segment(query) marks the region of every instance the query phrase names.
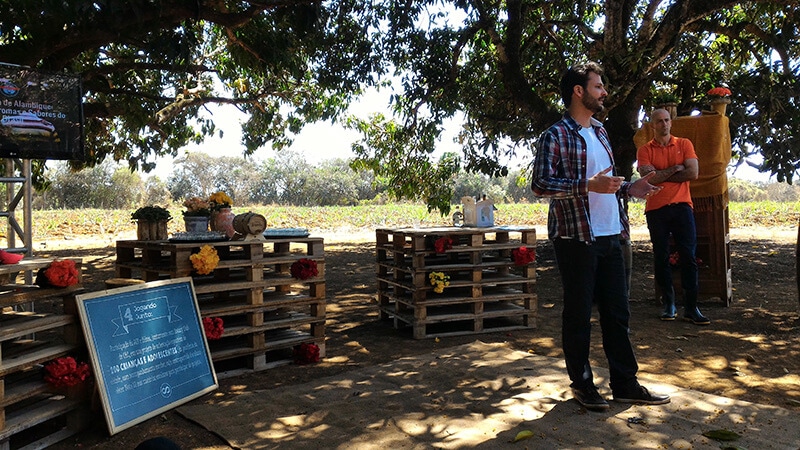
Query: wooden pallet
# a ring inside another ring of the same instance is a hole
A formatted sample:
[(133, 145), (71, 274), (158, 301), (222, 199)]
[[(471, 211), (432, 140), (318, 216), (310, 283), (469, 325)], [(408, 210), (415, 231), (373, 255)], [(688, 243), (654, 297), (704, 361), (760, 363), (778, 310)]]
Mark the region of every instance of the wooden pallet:
[[(85, 390), (78, 392), (74, 390), (68, 394), (53, 391), (44, 381), (41, 371), (42, 364), (65, 355), (86, 356), (86, 350), (78, 322), (74, 296), (83, 290), (81, 283), (65, 288), (41, 288), (18, 283), (17, 279), (23, 272), (34, 272), (46, 267), (53, 261), (49, 259), (27, 259), (13, 265), (0, 265), (0, 278), (4, 283), (0, 288), (0, 450), (15, 448), (43, 448), (74, 434), (84, 428), (88, 421), (88, 397)], [(61, 303), (63, 311), (51, 313), (38, 312), (36, 308), (46, 301)], [(75, 260), (80, 275), (81, 260)]]
[[(412, 327), (414, 339), (459, 334), (471, 334), (536, 327), (537, 298), (535, 292), (536, 272), (534, 263), (519, 267), (515, 266), (512, 256), (513, 250), (522, 247), (535, 250), (536, 242), (535, 228), (525, 227), (458, 228), (457, 227), (432, 228), (376, 229), (376, 248), (378, 291), (376, 299), (381, 319), (392, 320), (396, 328)], [(435, 293), (427, 276), (432, 272), (442, 272), (450, 277), (450, 286), (441, 293)], [(436, 252), (434, 245), (437, 239), (448, 237), (452, 240), (452, 247), (440, 253)]]
[[(264, 370), (278, 365), (292, 362), (292, 350), (303, 343), (314, 343), (320, 346), (320, 353), (324, 356), (326, 308), (324, 247), (322, 238), (288, 238), (249, 242), (229, 241), (207, 243), (217, 250), (220, 260), (219, 265), (211, 274), (202, 276), (195, 274), (188, 256), (199, 251), (203, 243), (180, 243), (161, 241), (117, 241), (117, 277), (129, 278), (138, 276), (147, 281), (192, 276), (201, 317), (223, 317), (225, 331), (219, 340), (209, 342), (212, 358), (219, 375)], [(295, 279), (290, 274), (290, 265), (302, 258), (315, 260), (319, 272), (318, 276), (304, 280)]]

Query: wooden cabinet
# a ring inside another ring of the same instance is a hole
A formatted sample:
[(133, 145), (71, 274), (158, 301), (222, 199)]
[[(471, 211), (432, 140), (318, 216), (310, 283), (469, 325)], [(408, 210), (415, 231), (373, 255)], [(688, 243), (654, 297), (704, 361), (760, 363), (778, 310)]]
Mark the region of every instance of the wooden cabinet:
[[(17, 282), (17, 277), (26, 272), (35, 272), (48, 266), (52, 259), (26, 259), (17, 264), (0, 265), (0, 344), (0, 450), (24, 447), (43, 448), (78, 432), (86, 423), (88, 407), (88, 389), (74, 389), (69, 393), (57, 392), (44, 381), (42, 365), (52, 360), (70, 354), (86, 362), (86, 353), (75, 306), (75, 294), (82, 290), (81, 283), (65, 288), (42, 288)], [(81, 260), (74, 260), (80, 274)]]
[[(147, 281), (191, 276), (202, 317), (222, 317), (224, 322), (224, 333), (220, 339), (209, 341), (212, 359), (218, 372), (233, 374), (242, 370), (262, 370), (280, 364), (291, 362), (293, 349), (304, 343), (314, 343), (320, 347), (320, 357), (325, 356), (325, 322), (326, 318), (325, 267), (323, 238), (292, 238), (250, 242), (230, 241), (203, 243), (191, 243), (160, 241), (118, 241), (116, 247), (117, 254), (116, 273), (118, 277), (127, 278), (138, 277)], [(217, 268), (210, 275), (197, 275), (188, 256), (198, 252), (203, 245), (210, 245), (216, 249), (220, 258)], [(300, 280), (290, 276), (290, 265), (304, 257), (315, 261), (319, 272), (316, 277)]]
[[(715, 299), (721, 300), (726, 306), (730, 306), (732, 299), (732, 278), (728, 207), (721, 208), (704, 211), (694, 211), (697, 238), (696, 255), (698, 262), (698, 300)], [(680, 266), (675, 266), (672, 271), (672, 279), (677, 301), (681, 304), (683, 292)], [(662, 292), (654, 281), (656, 299), (660, 299)], [(674, 242), (670, 238), (670, 252), (675, 252)]]
[[(381, 318), (392, 320), (396, 328), (412, 327), (413, 338), (418, 339), (439, 336), (471, 334), (529, 328), (536, 327), (537, 296), (534, 290), (536, 278), (535, 262), (516, 267), (512, 254), (514, 250), (523, 246), (535, 252), (536, 242), (535, 229), (526, 227), (498, 227), (482, 228), (460, 227), (431, 228), (377, 229), (376, 236), (377, 275), (378, 286), (377, 301)], [(450, 277), (450, 285), (441, 293), (436, 293), (429, 281), (430, 272), (441, 272)], [(450, 238), (452, 246), (439, 253), (435, 249), (437, 239)]]

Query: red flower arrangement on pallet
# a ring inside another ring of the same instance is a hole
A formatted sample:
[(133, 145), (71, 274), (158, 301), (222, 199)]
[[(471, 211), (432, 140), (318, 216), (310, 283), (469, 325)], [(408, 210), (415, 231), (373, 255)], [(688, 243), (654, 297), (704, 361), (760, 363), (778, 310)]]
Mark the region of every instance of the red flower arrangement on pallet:
[(516, 266), (524, 266), (529, 264), (535, 262), (536, 257), (536, 253), (535, 249), (531, 249), (527, 247), (522, 246), (512, 251), (512, 258)]
[(220, 339), (224, 331), (224, 322), (222, 318), (216, 317), (204, 317), (202, 321), (206, 337), (210, 340), (215, 340)]
[(44, 366), (45, 374), (44, 378), (47, 383), (56, 388), (61, 388), (75, 386), (86, 380), (91, 376), (91, 372), (87, 363), (83, 362), (79, 363), (71, 356), (57, 358)]
[(79, 283), (79, 273), (75, 261), (71, 260), (55, 260), (46, 268), (40, 270), (37, 276), (36, 284), (43, 287), (47, 286), (65, 288)]
[(303, 343), (294, 348), (294, 358), (296, 363), (301, 365), (315, 363), (319, 362), (320, 358), (320, 350), (319, 346), (313, 343)]
[(448, 250), (452, 248), (453, 244), (453, 239), (448, 236), (444, 236), (446, 237), (439, 238), (434, 241), (434, 248), (437, 254), (445, 253)]
[(290, 273), (292, 277), (303, 280), (314, 277), (318, 276), (318, 272), (317, 263), (314, 261), (306, 258), (302, 258), (292, 264), (290, 268)]

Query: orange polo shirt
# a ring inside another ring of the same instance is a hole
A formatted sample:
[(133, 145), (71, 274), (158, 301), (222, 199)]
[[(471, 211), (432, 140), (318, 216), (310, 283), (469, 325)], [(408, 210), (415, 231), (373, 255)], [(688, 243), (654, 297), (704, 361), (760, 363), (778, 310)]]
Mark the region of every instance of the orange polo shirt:
[[(637, 154), (638, 166), (650, 165), (659, 170), (663, 170), (675, 165), (682, 164), (688, 159), (697, 159), (693, 144), (689, 139), (671, 136), (670, 142), (664, 147), (654, 139), (638, 149)], [(690, 191), (690, 182), (661, 182), (662, 190), (647, 199), (645, 211), (655, 210), (672, 203), (687, 203), (693, 207)]]

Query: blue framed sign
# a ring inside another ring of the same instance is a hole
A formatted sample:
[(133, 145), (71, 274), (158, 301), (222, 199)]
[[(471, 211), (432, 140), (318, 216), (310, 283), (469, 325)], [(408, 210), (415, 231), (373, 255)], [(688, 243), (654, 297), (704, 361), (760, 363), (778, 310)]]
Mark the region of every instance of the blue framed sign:
[(115, 433), (217, 389), (218, 385), (202, 324), (191, 278), (178, 278), (83, 294), (76, 296), (79, 314), (110, 433)]

